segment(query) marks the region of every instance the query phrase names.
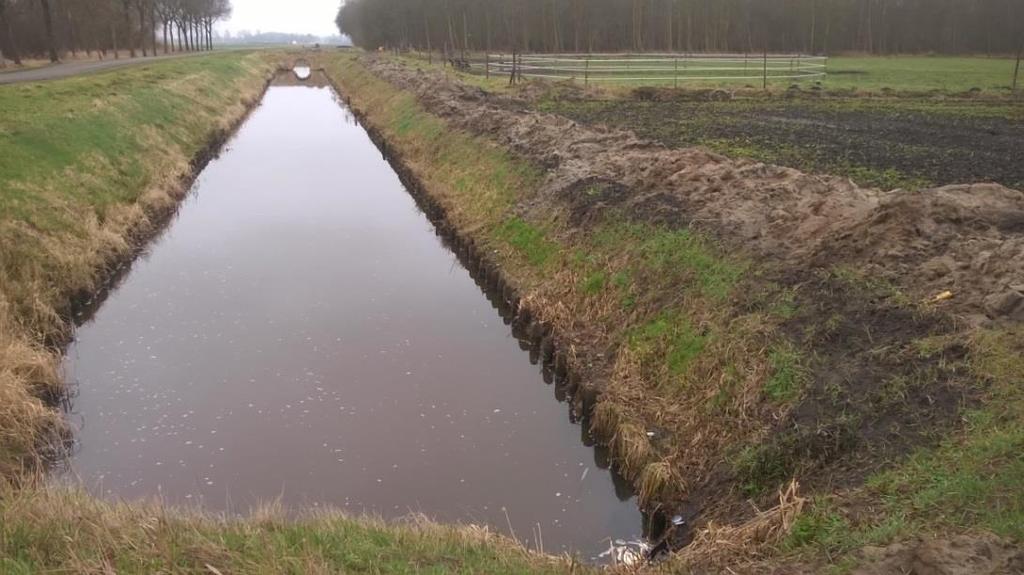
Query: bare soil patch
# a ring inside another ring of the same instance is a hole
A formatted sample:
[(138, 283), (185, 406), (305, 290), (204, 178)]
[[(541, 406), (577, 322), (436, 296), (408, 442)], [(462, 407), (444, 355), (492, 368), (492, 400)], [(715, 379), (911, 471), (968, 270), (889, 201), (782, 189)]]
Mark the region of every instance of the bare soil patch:
[(949, 538), (935, 539), (918, 539), (882, 547), (867, 547), (859, 553), (865, 564), (852, 572), (857, 575), (893, 575), (911, 573), (917, 575), (976, 575), (1024, 573), (1024, 549), (991, 535), (962, 535)]
[(674, 147), (703, 146), (725, 153), (795, 167), (808, 172), (847, 175), (862, 184), (887, 188), (917, 184), (930, 186), (993, 181), (1014, 188), (1024, 187), (1024, 105), (980, 100), (890, 99), (750, 99), (713, 102), (699, 94), (669, 101), (625, 100), (600, 101), (563, 98), (544, 102), (539, 107), (564, 115), (582, 123), (634, 130), (639, 135)]

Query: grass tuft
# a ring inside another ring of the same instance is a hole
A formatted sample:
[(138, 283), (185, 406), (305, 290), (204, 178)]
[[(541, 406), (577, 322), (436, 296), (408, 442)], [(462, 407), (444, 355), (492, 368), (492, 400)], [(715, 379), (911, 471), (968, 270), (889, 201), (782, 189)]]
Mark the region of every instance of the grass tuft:
[(696, 333), (689, 320), (677, 312), (664, 312), (656, 318), (635, 328), (629, 336), (629, 344), (642, 355), (647, 356), (655, 355), (663, 358), (670, 374), (678, 376), (684, 373), (693, 360), (699, 356), (705, 345), (705, 338)]
[(777, 402), (790, 402), (798, 397), (805, 383), (807, 376), (805, 369), (801, 364), (801, 354), (790, 344), (781, 344), (769, 353), (769, 361), (771, 372), (764, 389), (767, 397), (771, 400)]
[(638, 482), (639, 486), (638, 495), (641, 506), (650, 507), (656, 500), (668, 500), (672, 494), (682, 491), (682, 480), (676, 472), (675, 467), (670, 461), (658, 461), (646, 465), (640, 475)]
[(548, 240), (542, 230), (518, 217), (513, 217), (508, 219), (497, 229), (495, 234), (498, 239), (508, 244), (530, 265), (536, 267), (542, 267), (549, 263), (557, 251), (556, 245)]

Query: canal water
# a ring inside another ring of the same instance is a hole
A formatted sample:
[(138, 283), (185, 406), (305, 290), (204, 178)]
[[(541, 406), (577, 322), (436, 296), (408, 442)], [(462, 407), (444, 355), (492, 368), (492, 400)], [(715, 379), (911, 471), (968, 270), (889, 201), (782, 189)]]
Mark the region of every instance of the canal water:
[(76, 446), (65, 475), (113, 499), (160, 496), (167, 502), (241, 514), (260, 502), (279, 499), (290, 508), (327, 506), (391, 518), (420, 512), (438, 520), (481, 523), (551, 552), (575, 551), (588, 560), (609, 547), (609, 540), (638, 538), (642, 518), (624, 485), (607, 470), (600, 453), (582, 443), (581, 432), (472, 278), (445, 246), (372, 142), (330, 87), (274, 86), (220, 155), (203, 170), (172, 224), (137, 260), (95, 313), (79, 327), (65, 358), (65, 374), (77, 390), (67, 416), (76, 428)]

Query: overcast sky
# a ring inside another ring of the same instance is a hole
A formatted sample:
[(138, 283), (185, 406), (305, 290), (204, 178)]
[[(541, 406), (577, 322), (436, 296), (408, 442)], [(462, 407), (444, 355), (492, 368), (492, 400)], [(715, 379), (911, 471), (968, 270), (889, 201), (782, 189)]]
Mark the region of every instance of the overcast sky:
[(233, 34), (243, 30), (269, 32), (306, 33), (323, 36), (338, 33), (334, 21), (341, 0), (231, 0), (233, 8), (231, 18), (220, 25), (220, 30), (230, 30)]

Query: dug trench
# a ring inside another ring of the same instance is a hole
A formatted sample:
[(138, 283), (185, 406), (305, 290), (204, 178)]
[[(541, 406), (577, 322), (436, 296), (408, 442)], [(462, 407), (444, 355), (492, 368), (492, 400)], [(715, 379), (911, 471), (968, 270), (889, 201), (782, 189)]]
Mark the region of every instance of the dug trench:
[[(582, 445), (552, 413), (562, 409), (539, 389), (519, 389), (521, 352), (506, 353), (503, 341), (467, 298), (458, 270), (445, 273), (448, 252), (420, 234), (418, 217), (403, 209), (408, 195), (433, 224), (432, 230), (454, 254), (522, 342), (561, 402), (578, 380), (569, 372), (564, 350), (556, 352), (548, 327), (527, 320), (529, 312), (484, 252), (451, 228), (440, 208), (378, 138), (376, 144), (388, 162), (367, 155), (366, 131), (353, 123), (317, 74), (309, 82), (276, 81), (261, 107), (219, 160), (208, 167), (165, 237), (161, 237), (104, 302), (87, 315), (64, 364), (71, 378), (82, 383), (70, 417), (82, 420), (71, 468), (89, 485), (95, 480), (107, 495), (130, 497), (152, 493), (155, 485), (169, 502), (188, 503), (197, 494), (208, 508), (223, 509), (270, 495), (303, 506), (312, 496), (323, 503), (402, 516), (412, 508), (449, 521), (482, 521), (503, 532), (505, 525), (526, 544), (571, 550), (594, 557), (607, 548), (601, 538), (632, 539), (651, 526), (630, 501), (631, 489), (616, 476), (592, 471), (609, 466), (603, 449), (590, 450), (587, 432)], [(284, 472), (247, 474), (261, 464), (254, 451), (272, 450)], [(232, 291), (253, 281), (275, 285), (279, 290), (265, 299)], [(328, 264), (308, 260), (308, 239), (333, 248)], [(361, 232), (379, 240), (383, 226), (389, 239), (372, 251), (345, 235)], [(311, 320), (303, 307), (278, 317), (276, 306), (293, 301), (324, 308)], [(467, 333), (484, 343), (453, 351)], [(339, 192), (337, 178), (354, 176), (358, 182)], [(424, 297), (459, 305), (419, 307)], [(436, 318), (431, 326), (388, 317)], [(398, 374), (387, 371), (395, 361), (411, 362)], [(209, 394), (196, 402), (193, 379)], [(396, 259), (394, 242), (414, 260)], [(442, 338), (422, 336), (424, 327), (446, 334)], [(245, 395), (249, 408), (228, 393), (229, 388)], [(537, 520), (537, 532), (526, 538), (530, 517)], [(383, 361), (366, 361), (364, 353), (385, 354)], [(291, 210), (280, 205), (282, 190), (287, 190)], [(466, 354), (457, 362), (438, 361), (454, 353)], [(260, 177), (277, 183), (262, 193)], [(276, 479), (293, 488), (279, 495)], [(418, 418), (401, 416), (407, 409), (419, 409)], [(254, 349), (275, 361), (245, 355)], [(353, 269), (370, 280), (351, 281)], [(292, 328), (306, 338), (291, 342)], [(517, 490), (504, 486), (518, 477)], [(531, 439), (545, 433), (543, 446)], [(360, 228), (361, 219), (379, 224)], [(554, 495), (559, 506), (543, 503)], [(394, 186), (389, 174), (406, 185)]]
[[(964, 435), (964, 413), (985, 406), (991, 390), (1007, 381), (979, 367), (980, 357), (1017, 353), (1024, 294), (1022, 263), (1024, 195), (998, 185), (952, 186), (931, 190), (886, 193), (858, 187), (847, 180), (725, 157), (698, 149), (669, 149), (624, 131), (588, 127), (509, 104), (517, 95), (490, 94), (435, 71), (382, 57), (320, 57), (321, 64), (411, 190), (492, 293), (517, 330), (560, 380), (596, 439), (609, 447), (615, 466), (635, 485), (646, 512), (677, 520), (660, 547), (683, 548), (681, 559), (707, 565), (761, 560), (782, 543), (809, 495), (862, 502), (844, 510), (844, 521), (872, 523), (865, 510), (878, 508), (864, 482), (907, 458)], [(466, 203), (474, 201), (459, 179), (460, 162), (443, 146), (416, 141), (419, 135), (437, 136), (441, 129), (530, 166), (541, 175), (497, 214), (467, 214)]]

